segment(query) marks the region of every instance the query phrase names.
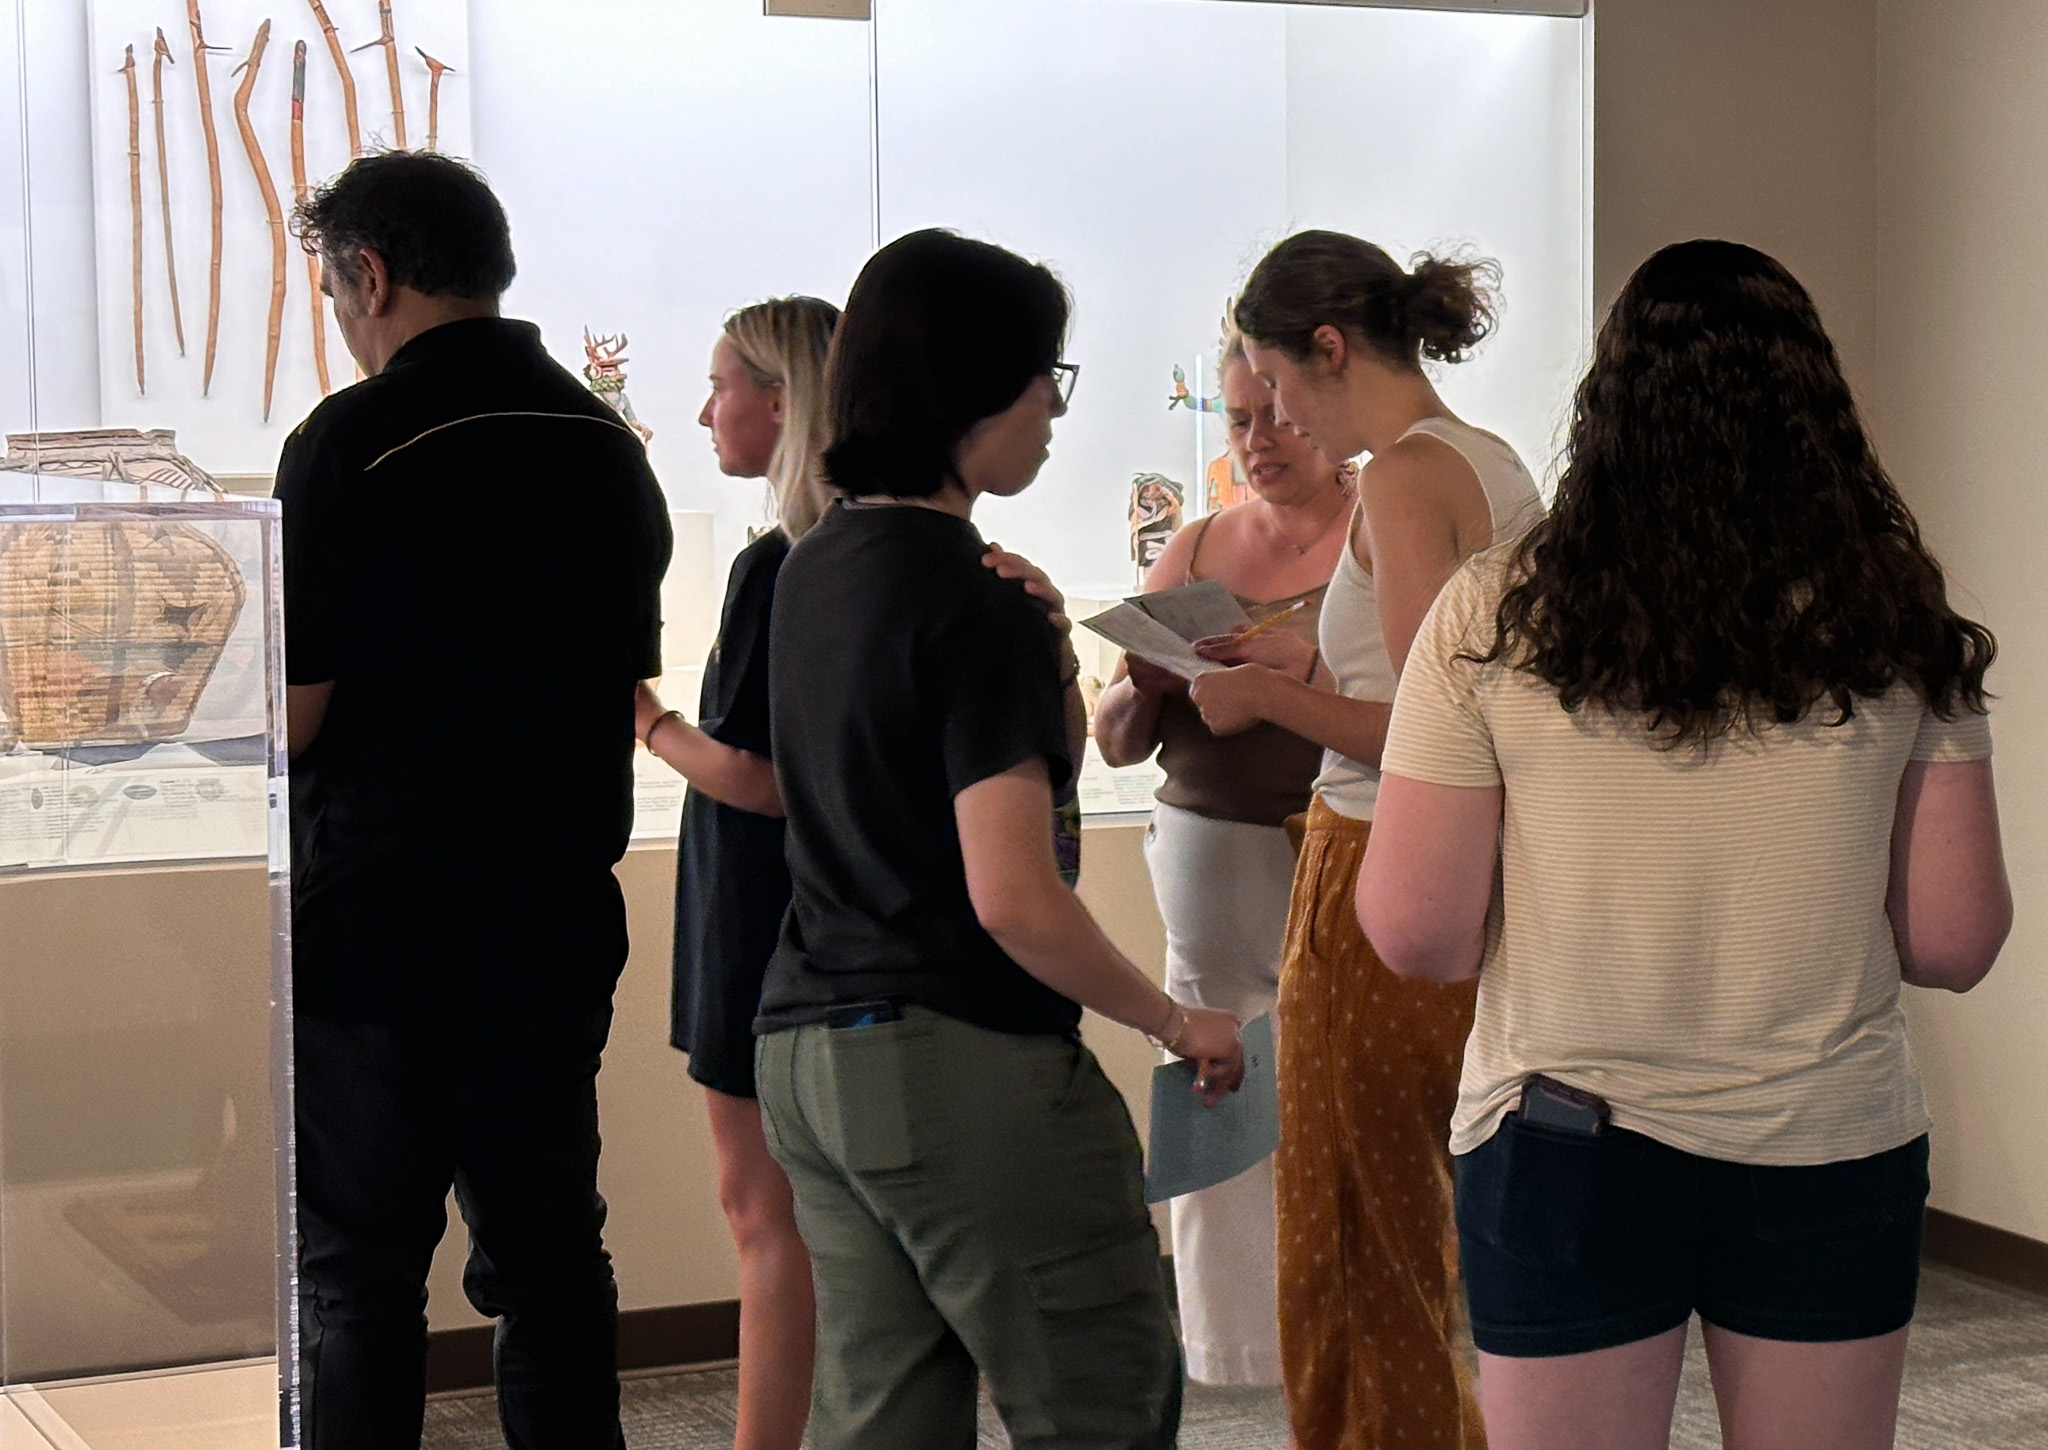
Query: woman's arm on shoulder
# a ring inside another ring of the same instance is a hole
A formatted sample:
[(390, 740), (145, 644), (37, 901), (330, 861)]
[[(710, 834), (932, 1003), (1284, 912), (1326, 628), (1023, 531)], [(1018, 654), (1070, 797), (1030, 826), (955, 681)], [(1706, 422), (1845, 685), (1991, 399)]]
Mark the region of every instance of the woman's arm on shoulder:
[(1910, 984), (1962, 992), (1974, 987), (1990, 971), (2012, 925), (2013, 901), (2003, 857), (1991, 761), (1985, 760), (1950, 762), (1909, 761), (1902, 778), (1893, 828), (1887, 911), (1897, 944), (1903, 980)]
[(771, 762), (758, 754), (722, 743), (678, 715), (668, 713), (650, 685), (643, 681), (636, 690), (636, 732), (655, 754), (684, 777), (695, 790), (723, 804), (755, 814), (779, 818), (785, 814)]

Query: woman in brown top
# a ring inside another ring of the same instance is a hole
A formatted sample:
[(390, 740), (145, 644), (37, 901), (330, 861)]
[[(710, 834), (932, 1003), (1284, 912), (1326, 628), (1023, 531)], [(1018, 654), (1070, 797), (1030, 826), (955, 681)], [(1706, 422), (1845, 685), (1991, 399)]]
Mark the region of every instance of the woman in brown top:
[[(1167, 991), (1178, 1002), (1230, 1011), (1244, 1021), (1273, 1008), (1294, 860), (1281, 822), (1306, 808), (1321, 761), (1321, 748), (1270, 723), (1222, 738), (1204, 727), (1180, 678), (1128, 657), (1097, 705), (1094, 736), (1111, 765), (1141, 761), (1157, 747), (1166, 776), (1147, 838), (1147, 855), (1167, 936)], [(1210, 578), (1230, 589), (1255, 621), (1294, 608), (1286, 623), (1264, 633), (1298, 680), (1326, 674), (1315, 646), (1320, 603), (1344, 543), (1352, 501), (1348, 475), (1295, 432), (1275, 422), (1271, 390), (1254, 377), (1234, 332), (1224, 342), (1220, 381), (1232, 460), (1256, 496), (1183, 528), (1169, 543), (1146, 579), (1148, 593)], [(1270, 1162), (1222, 1185), (1172, 1201), (1173, 1250), (1189, 1373), (1212, 1385), (1279, 1384), (1272, 1183)]]

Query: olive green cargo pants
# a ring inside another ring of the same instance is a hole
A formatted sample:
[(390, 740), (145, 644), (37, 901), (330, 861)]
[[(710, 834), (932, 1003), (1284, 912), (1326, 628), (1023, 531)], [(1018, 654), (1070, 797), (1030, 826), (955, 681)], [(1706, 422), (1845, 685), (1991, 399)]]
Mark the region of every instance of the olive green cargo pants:
[(808, 1026), (772, 1033), (757, 1043), (757, 1071), (768, 1144), (792, 1181), (799, 1225), (812, 1257), (818, 1308), (818, 1340), (809, 1443), (816, 1450), (973, 1450), (979, 1371), (1018, 1450), (1169, 1450), (1177, 1441), (1182, 1379), (1153, 1226), (1142, 1197), (1140, 1152), (1129, 1114), (1091, 1052), (1072, 1038), (992, 1032), (923, 1009), (907, 1008), (901, 1020), (858, 1027)]

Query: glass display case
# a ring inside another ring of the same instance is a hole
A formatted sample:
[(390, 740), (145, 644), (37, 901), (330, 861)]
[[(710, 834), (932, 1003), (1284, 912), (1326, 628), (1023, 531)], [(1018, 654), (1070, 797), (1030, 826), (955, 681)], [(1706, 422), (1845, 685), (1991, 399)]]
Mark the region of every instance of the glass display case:
[(0, 1445), (10, 1450), (185, 1446), (245, 1450), (293, 1444), (289, 1103), (289, 916), (276, 504), (215, 498), (172, 484), (0, 471)]
[[(558, 359), (631, 404), (673, 508), (694, 523), (667, 590), (671, 674), (702, 665), (729, 561), (767, 515), (761, 485), (721, 477), (697, 422), (710, 346), (727, 311), (762, 297), (804, 291), (839, 301), (874, 245), (919, 226), (947, 225), (1046, 260), (1072, 288), (1079, 389), (1038, 484), (978, 515), (986, 533), (1037, 559), (1071, 595), (1110, 600), (1134, 588), (1128, 515), (1135, 479), (1178, 485), (1189, 521), (1232, 488), (1216, 420), (1175, 402), (1213, 390), (1214, 339), (1225, 300), (1266, 246), (1300, 226), (1328, 226), (1369, 236), (1396, 254), (1448, 246), (1499, 259), (1506, 278), (1502, 326), (1476, 359), (1439, 379), (1454, 409), (1512, 441), (1540, 476), (1549, 465), (1588, 328), (1587, 23), (1573, 17), (1237, 0), (873, 0), (866, 20), (768, 15), (760, 0), (622, 0), (582, 7), (551, 0), (333, 0), (277, 6), (266, 0), (0, 0), (0, 149), (0, 255), (22, 258), (0, 267), (0, 425), (13, 432), (96, 427), (174, 428), (187, 452), (215, 476), (262, 481), (295, 421), (354, 374), (303, 257), (277, 223), (300, 189), (336, 172), (355, 148), (427, 144), (476, 160), (506, 203), (520, 267), (506, 310), (537, 321)], [(643, 835), (671, 832), (677, 792), (655, 772), (642, 775)], [(696, 687), (681, 679), (665, 692), (687, 709)]]

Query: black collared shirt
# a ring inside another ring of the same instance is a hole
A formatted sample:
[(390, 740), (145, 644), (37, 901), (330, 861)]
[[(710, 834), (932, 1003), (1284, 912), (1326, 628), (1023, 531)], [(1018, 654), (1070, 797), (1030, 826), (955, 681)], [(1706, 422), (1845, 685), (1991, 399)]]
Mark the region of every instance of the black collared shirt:
[(659, 674), (659, 586), (671, 549), (666, 507), (637, 435), (546, 353), (532, 324), (486, 317), (445, 324), (411, 339), (379, 374), (325, 400), (287, 440), (280, 462), (288, 682), (335, 684), (318, 740), (294, 762), (294, 955), (298, 1010), (351, 1020), (394, 1020), (453, 1012), (522, 1016), (602, 1003), (625, 957), (624, 905), (611, 871), (630, 835), (634, 681)]

